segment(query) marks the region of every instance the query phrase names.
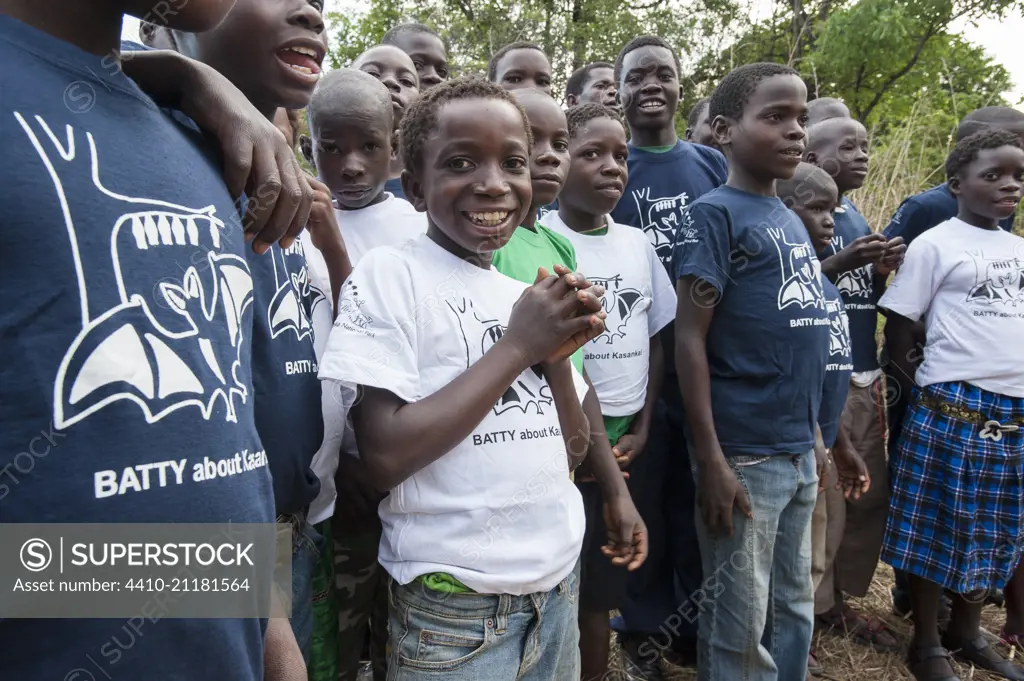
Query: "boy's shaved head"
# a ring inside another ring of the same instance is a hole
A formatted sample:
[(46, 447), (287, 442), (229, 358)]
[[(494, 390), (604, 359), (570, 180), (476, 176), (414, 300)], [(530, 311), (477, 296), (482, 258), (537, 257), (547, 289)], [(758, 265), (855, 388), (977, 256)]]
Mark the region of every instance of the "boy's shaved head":
[(821, 97), (808, 102), (808, 118), (807, 127), (810, 128), (816, 124), (830, 119), (841, 118), (850, 118), (851, 114), (849, 108), (839, 99), (828, 97)]
[(813, 124), (809, 123), (807, 127), (807, 133), (806, 152), (813, 152), (818, 150), (844, 134), (856, 134), (862, 131), (866, 134), (866, 130), (860, 122), (853, 118), (841, 117), (834, 117), (819, 121)]
[(789, 207), (802, 204), (811, 200), (821, 193), (829, 193), (834, 197), (838, 192), (834, 181), (826, 171), (812, 163), (800, 162), (792, 178), (785, 180), (776, 180), (776, 191), (779, 198)]
[(399, 46), (399, 40), (402, 34), (409, 33), (417, 33), (429, 35), (441, 40), (441, 37), (435, 30), (424, 24), (417, 22), (409, 22), (394, 26), (386, 32), (381, 40), (381, 44), (385, 44)]
[(957, 133), (958, 142), (978, 132), (995, 129), (1009, 131), (1024, 139), (1024, 112), (1007, 107), (999, 106), (990, 106), (981, 108), (971, 112), (961, 121)]
[(389, 130), (393, 127), (393, 109), (391, 96), (387, 88), (379, 81), (368, 73), (352, 68), (340, 68), (332, 71), (323, 76), (315, 89), (307, 109), (311, 134), (316, 135), (318, 117), (328, 114), (333, 115), (343, 114), (347, 115), (358, 114), (367, 115), (374, 119), (385, 119)]

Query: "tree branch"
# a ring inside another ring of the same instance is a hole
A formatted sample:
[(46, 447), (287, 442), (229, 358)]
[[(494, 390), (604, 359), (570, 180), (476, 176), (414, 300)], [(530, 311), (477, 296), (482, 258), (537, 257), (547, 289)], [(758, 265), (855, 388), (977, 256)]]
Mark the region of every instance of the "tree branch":
[(866, 108), (861, 113), (860, 118), (861, 122), (865, 122), (886, 93), (901, 78), (911, 71), (918, 61), (928, 41), (936, 34), (938, 27), (936, 24), (930, 24), (922, 37), (919, 41), (914, 53), (905, 65), (900, 69), (891, 75), (876, 92), (873, 98)]

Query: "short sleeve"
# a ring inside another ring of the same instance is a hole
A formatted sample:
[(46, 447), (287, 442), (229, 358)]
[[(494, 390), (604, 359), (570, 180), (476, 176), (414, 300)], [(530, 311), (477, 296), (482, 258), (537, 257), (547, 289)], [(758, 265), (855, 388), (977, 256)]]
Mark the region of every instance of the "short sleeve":
[(931, 226), (929, 218), (929, 210), (915, 197), (910, 197), (902, 203), (883, 232), (884, 236), (888, 239), (902, 237), (905, 243), (910, 244)]
[(653, 337), (668, 325), (674, 321), (677, 307), (677, 298), (675, 289), (651, 242), (641, 232), (639, 241), (647, 254), (651, 276), (652, 304), (648, 314), (649, 336)]
[(673, 269), (677, 280), (683, 277), (691, 276), (704, 280), (716, 289), (719, 295), (723, 294), (730, 278), (731, 266), (729, 255), (730, 251), (730, 229), (727, 216), (720, 207), (698, 202), (690, 206), (684, 213), (673, 255)]
[(919, 320), (927, 310), (941, 281), (942, 273), (939, 269), (939, 248), (928, 239), (915, 241), (907, 250), (904, 262), (897, 271), (894, 278), (879, 302), (878, 306), (914, 321)]
[(374, 249), (362, 259), (343, 288), (334, 325), (321, 361), (319, 375), (322, 380), (331, 380), (347, 384), (377, 387), (393, 393), (408, 403), (422, 398), (417, 357), (416, 324), (412, 321), (415, 317), (413, 306), (416, 299), (412, 284), (412, 274), (401, 256), (390, 249)]

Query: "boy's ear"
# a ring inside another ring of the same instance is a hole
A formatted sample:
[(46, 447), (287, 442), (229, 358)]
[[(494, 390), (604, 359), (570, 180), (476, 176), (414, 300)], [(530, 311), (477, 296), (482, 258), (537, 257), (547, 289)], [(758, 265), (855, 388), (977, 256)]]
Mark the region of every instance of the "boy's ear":
[(402, 173), (401, 178), (402, 187), (406, 198), (413, 207), (419, 212), (426, 212), (427, 209), (423, 192), (422, 182), (406, 168)]
[(951, 193), (958, 197), (960, 196), (961, 192), (961, 183), (959, 177), (955, 176), (947, 180), (947, 185)]
[(566, 98), (566, 102), (568, 107), (573, 107), (577, 105), (579, 100), (578, 101), (578, 96), (572, 93), (567, 93)]
[(302, 154), (306, 161), (316, 170), (315, 162), (312, 147), (312, 141), (310, 137), (304, 134), (299, 136), (299, 146)]
[(693, 133), (691, 129), (690, 128), (686, 128), (684, 135), (684, 140), (688, 142), (692, 142), (693, 137)]
[(397, 160), (400, 154), (399, 131), (396, 130), (392, 133), (390, 138), (391, 156), (392, 160)]
[(805, 151), (804, 156), (804, 161), (813, 165), (818, 165), (818, 156), (816, 152), (812, 151)]
[(723, 150), (731, 144), (731, 134), (733, 121), (731, 119), (721, 115), (717, 115), (711, 123), (712, 133), (716, 142)]

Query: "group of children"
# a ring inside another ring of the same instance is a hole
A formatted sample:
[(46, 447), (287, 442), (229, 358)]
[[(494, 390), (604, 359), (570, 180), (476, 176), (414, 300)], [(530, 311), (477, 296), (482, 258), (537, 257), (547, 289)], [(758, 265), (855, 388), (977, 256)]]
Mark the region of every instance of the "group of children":
[[(366, 658), (376, 679), (608, 679), (610, 629), (614, 624), (632, 677), (660, 680), (663, 660), (696, 663), (700, 679), (798, 680), (822, 671), (810, 647), (814, 628), (833, 630), (875, 647), (896, 648), (893, 634), (844, 602), (868, 591), (879, 557), (899, 570), (915, 625), (907, 663), (918, 680), (956, 680), (950, 655), (1013, 680), (1024, 675), (981, 637), (978, 615), (988, 593), (1006, 585), (1008, 642), (1024, 632), (1024, 583), (1016, 585), (1024, 518), (1024, 241), (1009, 232), (1024, 182), (1024, 114), (995, 106), (966, 116), (946, 165), (947, 183), (907, 200), (883, 234), (875, 232), (846, 195), (862, 187), (868, 170), (868, 132), (837, 99), (814, 99), (795, 70), (767, 62), (738, 67), (690, 112), (684, 141), (675, 135), (681, 68), (674, 48), (654, 35), (632, 39), (611, 62), (593, 62), (571, 74), (563, 104), (552, 95), (552, 64), (538, 45), (514, 42), (493, 54), (485, 77), (450, 78), (445, 40), (422, 24), (400, 24), (346, 68), (321, 73), (326, 46), (321, 0), (196, 0), (144, 23), (139, 46), (116, 43), (122, 12), (148, 12), (144, 2), (60, 0), (55, 7), (0, 0), (0, 50), (5, 58), (2, 140), (9, 231), (32, 228), (33, 239), (0, 269), (15, 297), (4, 311), (3, 470), (13, 478), (0, 497), (0, 521), (14, 522), (289, 522), (293, 535), (291, 620), (162, 620), (114, 656), (101, 652), (123, 632), (116, 620), (0, 621), (1, 677), (32, 679), (87, 674), (224, 680), (355, 680)], [(211, 479), (185, 476), (100, 493), (99, 473), (224, 456), (262, 450), (269, 465)], [(22, 471), (24, 443), (46, 428), (70, 437)], [(93, 87), (95, 100), (85, 112), (67, 102), (73, 81)], [(316, 179), (299, 173), (294, 149), (315, 169)], [(879, 312), (885, 317), (885, 352), (876, 344)], [(305, 109), (309, 135), (299, 135), (297, 109)], [(939, 634), (945, 593), (953, 615)], [(47, 287), (25, 286), (46, 270)]]

